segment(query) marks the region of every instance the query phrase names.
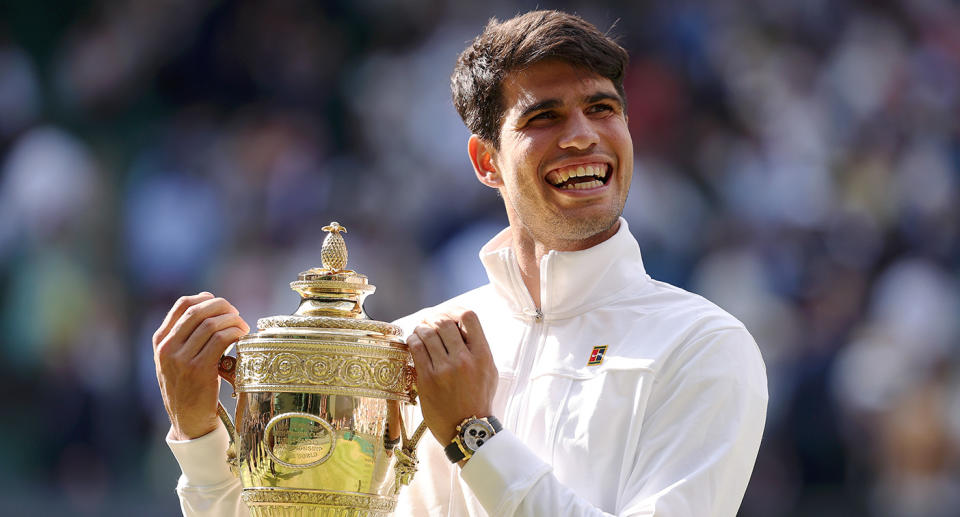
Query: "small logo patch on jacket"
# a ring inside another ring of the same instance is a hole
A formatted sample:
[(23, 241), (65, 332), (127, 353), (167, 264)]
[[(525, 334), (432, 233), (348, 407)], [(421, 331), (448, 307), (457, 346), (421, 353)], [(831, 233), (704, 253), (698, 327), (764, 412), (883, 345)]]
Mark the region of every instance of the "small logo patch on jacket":
[(601, 364), (604, 358), (605, 353), (607, 349), (607, 345), (601, 345), (599, 346), (594, 346), (592, 350), (589, 358), (587, 362), (587, 366), (593, 365), (597, 365)]

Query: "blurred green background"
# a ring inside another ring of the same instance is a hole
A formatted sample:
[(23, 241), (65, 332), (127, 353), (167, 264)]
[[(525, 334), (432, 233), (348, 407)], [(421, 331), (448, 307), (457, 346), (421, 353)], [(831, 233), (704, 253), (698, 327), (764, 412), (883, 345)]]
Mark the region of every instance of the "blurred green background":
[(617, 37), (633, 56), (626, 82), (637, 167), (625, 215), (654, 277), (703, 294), (746, 322), (767, 361), (771, 398), (765, 438), (741, 516), (955, 516), (960, 505), (960, 293), (960, 5), (948, 0), (715, 0), (458, 2), (454, 0), (235, 1), (191, 0), (70, 2), (8, 0), (0, 4), (0, 401), (0, 497), (6, 515), (174, 515), (180, 512), (174, 490), (178, 469), (163, 440), (168, 425), (154, 374), (150, 337), (177, 296), (207, 289), (232, 301), (247, 320), (294, 311), (297, 298), (286, 286), (298, 272), (319, 264), (320, 226), (336, 219), (349, 229), (350, 264), (379, 287), (366, 306), (372, 317), (388, 321), (484, 282), (476, 250), (506, 223), (500, 200), (475, 180), (465, 153), (467, 134), (451, 105), (448, 83), (455, 57), (492, 15), (502, 19), (535, 7), (573, 10)]

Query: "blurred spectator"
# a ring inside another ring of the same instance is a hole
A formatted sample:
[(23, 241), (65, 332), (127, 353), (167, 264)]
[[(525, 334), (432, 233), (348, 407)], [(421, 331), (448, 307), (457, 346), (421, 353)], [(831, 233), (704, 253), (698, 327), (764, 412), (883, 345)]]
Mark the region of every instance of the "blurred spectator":
[(392, 319), (483, 282), (477, 249), (505, 224), (497, 193), (477, 184), (465, 153), (466, 132), (451, 105), (448, 78), (457, 54), (490, 15), (504, 18), (534, 6), (574, 10), (620, 37), (633, 59), (625, 79), (636, 168), (624, 216), (639, 239), (649, 274), (702, 294), (728, 309), (751, 329), (766, 358), (772, 392), (767, 432), (741, 516), (954, 516), (960, 492), (960, 287), (960, 6), (946, 0), (813, 2), (751, 1), (558, 2), (340, 1), (221, 2), (169, 0), (162, 2), (5, 3), (0, 9), (0, 348), (0, 384), (19, 423), (0, 427), (4, 507), (17, 514), (168, 515), (178, 512), (172, 489), (177, 468), (161, 442), (167, 426), (154, 377), (150, 336), (177, 295), (207, 290), (231, 299), (247, 320), (293, 310), (297, 299), (287, 286), (297, 273), (319, 263), (320, 226), (336, 219), (348, 228), (351, 267), (368, 275), (379, 291), (366, 304), (372, 318)]
[(4, 45), (0, 39), (0, 115), (0, 142), (6, 141), (19, 131), (25, 128), (38, 118), (40, 108), (39, 87), (34, 66), (30, 58), (22, 49)]

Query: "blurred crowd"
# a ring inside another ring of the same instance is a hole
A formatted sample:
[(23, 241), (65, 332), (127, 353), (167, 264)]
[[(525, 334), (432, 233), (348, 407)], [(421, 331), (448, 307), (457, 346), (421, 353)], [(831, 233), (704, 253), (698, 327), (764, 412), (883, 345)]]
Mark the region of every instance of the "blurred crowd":
[(452, 0), (219, 1), (189, 0), (78, 2), (4, 2), (0, 7), (0, 387), (6, 416), (0, 428), (0, 495), (14, 515), (173, 515), (179, 510), (173, 489), (178, 470), (162, 439), (168, 427), (152, 364), (151, 335), (177, 296), (207, 290), (231, 300), (247, 320), (294, 311), (298, 297), (287, 288), (298, 272), (319, 264), (320, 227), (335, 219), (346, 226), (351, 268), (367, 274), (379, 290), (366, 303), (371, 317), (388, 321), (485, 282), (476, 250), (506, 224), (501, 200), (475, 180), (465, 153), (468, 133), (452, 108), (448, 83), (456, 55), (492, 15), (502, 19), (535, 7), (574, 11), (616, 36), (633, 56), (625, 84), (637, 166), (625, 213), (652, 275), (708, 297), (747, 323), (766, 358), (771, 396), (765, 439), (740, 516), (955, 516), (960, 500), (960, 5), (950, 0), (707, 0), (484, 2), (474, 6)]

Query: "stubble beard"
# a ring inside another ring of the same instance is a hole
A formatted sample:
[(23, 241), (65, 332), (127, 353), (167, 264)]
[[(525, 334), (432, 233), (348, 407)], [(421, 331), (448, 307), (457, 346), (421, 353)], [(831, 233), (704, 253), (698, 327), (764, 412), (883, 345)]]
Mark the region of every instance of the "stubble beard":
[(602, 213), (581, 217), (569, 216), (560, 212), (551, 212), (543, 214), (534, 213), (516, 205), (512, 207), (513, 211), (518, 217), (520, 223), (535, 240), (548, 248), (562, 250), (583, 242), (588, 242), (594, 237), (608, 231), (618, 222), (623, 210), (624, 203), (621, 201), (618, 206), (605, 208)]
[(622, 207), (618, 210), (612, 208), (601, 215), (583, 218), (569, 217), (560, 214), (554, 218), (556, 221), (554, 228), (559, 228), (563, 230), (557, 233), (557, 237), (567, 241), (583, 241), (610, 230), (616, 223), (622, 212)]

